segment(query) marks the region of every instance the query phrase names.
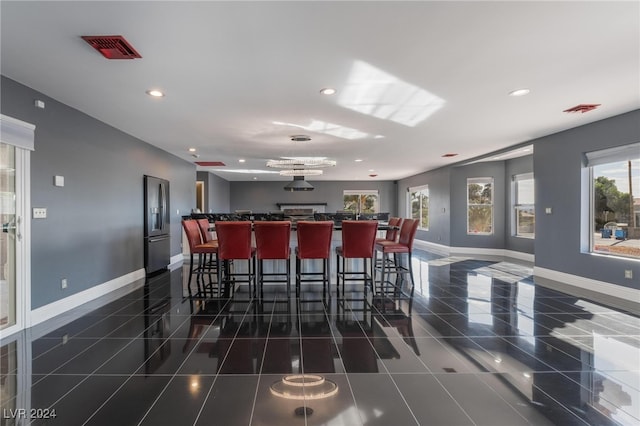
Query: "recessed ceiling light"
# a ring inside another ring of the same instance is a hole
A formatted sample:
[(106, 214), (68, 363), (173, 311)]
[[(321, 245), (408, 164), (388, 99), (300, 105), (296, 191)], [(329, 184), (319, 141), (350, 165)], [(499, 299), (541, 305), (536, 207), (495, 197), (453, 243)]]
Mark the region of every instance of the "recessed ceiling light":
[(320, 90), (320, 93), (324, 95), (332, 95), (336, 93), (336, 89), (332, 88), (324, 88)]
[(530, 89), (526, 88), (520, 88), (522, 89), (517, 89), (513, 91), (512, 91), (508, 94), (515, 97), (522, 96), (526, 95), (530, 93)]
[(196, 148), (189, 148), (188, 151), (191, 152), (195, 152), (196, 150)]
[(364, 160), (360, 159), (356, 159), (353, 161), (357, 162), (361, 162)]
[(376, 171), (374, 170), (376, 169), (370, 169), (367, 171), (372, 172)]
[(238, 161), (241, 163), (245, 163), (246, 160), (244, 159), (239, 159)]
[(257, 177), (253, 177), (253, 180), (257, 180), (258, 178)]
[(147, 90), (146, 93), (151, 96), (154, 97), (164, 97), (165, 95), (162, 91), (154, 89), (150, 90)]

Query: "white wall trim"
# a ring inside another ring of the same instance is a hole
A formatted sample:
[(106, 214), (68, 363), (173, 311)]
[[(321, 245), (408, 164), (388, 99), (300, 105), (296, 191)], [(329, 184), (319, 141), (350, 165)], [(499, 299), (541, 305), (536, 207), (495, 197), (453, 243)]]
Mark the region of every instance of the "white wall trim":
[[(171, 271), (175, 269), (183, 263), (185, 259), (185, 255), (181, 253), (170, 257), (170, 265), (169, 263), (168, 267)], [(188, 255), (186, 258), (189, 259)]]
[(422, 240), (416, 240), (414, 242), (414, 246), (419, 249), (430, 251), (447, 256), (453, 254), (468, 254), (473, 255), (496, 256), (511, 258), (533, 263), (535, 261), (535, 257), (533, 254), (504, 249), (479, 248), (473, 247), (452, 247)]
[(448, 256), (450, 253), (450, 247), (445, 245), (430, 242), (422, 240), (414, 239), (414, 247), (420, 249), (429, 251)]
[(638, 303), (640, 303), (640, 290), (627, 287), (584, 277), (574, 275), (536, 266), (533, 268), (534, 276), (544, 278), (562, 283), (567, 285), (576, 287), (594, 292), (603, 294)]
[(145, 269), (143, 268), (130, 273), (101, 284), (38, 308), (30, 312), (31, 320), (30, 325), (33, 326), (48, 320), (58, 315), (65, 313), (90, 301), (126, 286), (134, 282), (145, 278)]

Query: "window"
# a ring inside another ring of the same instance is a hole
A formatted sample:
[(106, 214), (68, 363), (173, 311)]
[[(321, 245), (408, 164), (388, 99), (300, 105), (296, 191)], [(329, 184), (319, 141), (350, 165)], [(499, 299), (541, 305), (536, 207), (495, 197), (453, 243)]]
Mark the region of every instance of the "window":
[(590, 248), (591, 252), (623, 257), (640, 258), (640, 198), (633, 193), (640, 194), (640, 143), (587, 153), (586, 155), (589, 180), (589, 224)]
[(535, 227), (534, 182), (533, 173), (513, 175), (512, 188), (514, 211), (512, 222), (513, 235), (526, 238), (534, 238), (535, 234)]
[(487, 178), (471, 178), (467, 179), (467, 192), (468, 196), (467, 205), (467, 233), (476, 235), (483, 234), (493, 234), (493, 178), (485, 177)]
[(412, 219), (419, 219), (419, 229), (428, 230), (429, 226), (429, 192), (428, 185), (413, 188), (409, 188), (408, 200), (410, 213)]
[(346, 190), (343, 192), (344, 210), (352, 211), (357, 214), (375, 213), (379, 213), (379, 196), (377, 190)]

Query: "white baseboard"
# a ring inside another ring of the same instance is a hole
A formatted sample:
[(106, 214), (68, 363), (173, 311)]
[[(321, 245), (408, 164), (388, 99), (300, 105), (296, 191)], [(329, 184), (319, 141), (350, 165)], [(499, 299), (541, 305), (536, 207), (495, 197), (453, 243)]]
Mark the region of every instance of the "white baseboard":
[(170, 257), (170, 263), (168, 267), (171, 270), (175, 269), (180, 263), (181, 265), (185, 258), (182, 253), (178, 254)]
[(30, 322), (29, 326), (34, 326), (82, 305), (97, 298), (105, 295), (145, 278), (145, 269), (143, 268), (125, 275), (95, 286), (88, 289), (35, 309), (30, 312)]
[(533, 270), (534, 272), (534, 277), (540, 277), (555, 281), (571, 286), (587, 290), (593, 292), (615, 297), (623, 300), (640, 303), (640, 290), (622, 286), (606, 282), (570, 274), (549, 269), (535, 266)]
[(533, 254), (504, 249), (479, 248), (471, 247), (452, 247), (422, 240), (415, 240), (414, 245), (416, 248), (430, 251), (443, 255), (460, 254), (495, 256), (517, 259), (533, 263), (535, 261), (535, 257)]
[(450, 254), (450, 247), (444, 245), (416, 239), (414, 242), (414, 247), (420, 249), (433, 252), (439, 254), (447, 256)]

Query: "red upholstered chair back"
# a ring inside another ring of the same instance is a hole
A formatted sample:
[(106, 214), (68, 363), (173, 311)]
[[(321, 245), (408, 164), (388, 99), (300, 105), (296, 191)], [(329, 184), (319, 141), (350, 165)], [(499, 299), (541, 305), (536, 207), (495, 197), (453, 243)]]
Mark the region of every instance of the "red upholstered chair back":
[(385, 235), (385, 239), (389, 241), (396, 241), (399, 232), (400, 231), (396, 228), (401, 226), (402, 222), (402, 218), (398, 217), (393, 217), (389, 218), (388, 224), (390, 228), (387, 230)]
[(412, 251), (412, 248), (416, 232), (419, 224), (419, 220), (415, 219), (405, 219), (400, 230), (399, 243), (408, 247), (409, 251)]
[(213, 240), (213, 238), (210, 233), (209, 229), (211, 226), (207, 218), (201, 218), (203, 219), (198, 219), (196, 220), (200, 230), (202, 236), (202, 240), (205, 244), (206, 243)]
[(258, 259), (288, 259), (290, 255), (290, 244), (291, 222), (287, 221), (260, 221), (254, 223), (254, 227)]
[(347, 258), (372, 258), (373, 255), (378, 222), (374, 220), (351, 221), (342, 221), (342, 248), (343, 256)]
[(250, 259), (252, 255), (251, 245), (252, 225), (250, 221), (215, 221), (215, 230), (217, 235), (218, 247), (218, 257), (220, 260), (243, 259)]
[(186, 235), (189, 245), (190, 250), (193, 254), (196, 246), (202, 244), (202, 239), (198, 224), (195, 220), (190, 219), (186, 220), (182, 220), (182, 225)]
[(327, 259), (330, 255), (332, 235), (334, 225), (333, 221), (299, 221), (297, 224), (298, 257), (302, 259)]

